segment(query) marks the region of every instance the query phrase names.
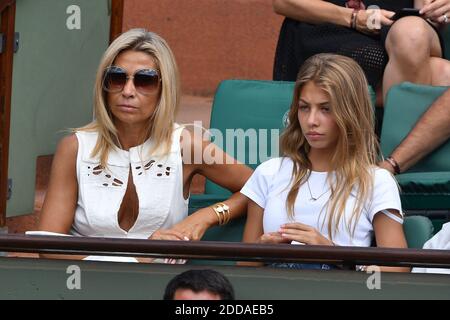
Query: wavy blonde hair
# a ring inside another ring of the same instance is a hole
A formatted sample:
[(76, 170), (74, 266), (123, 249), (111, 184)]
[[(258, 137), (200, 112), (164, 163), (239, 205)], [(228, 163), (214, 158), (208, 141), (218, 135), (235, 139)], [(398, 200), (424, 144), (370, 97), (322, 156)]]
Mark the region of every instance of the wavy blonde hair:
[(174, 122), (180, 99), (180, 89), (178, 68), (173, 54), (166, 41), (156, 34), (142, 29), (132, 29), (119, 36), (108, 48), (102, 58), (97, 71), (94, 89), (94, 121), (84, 127), (76, 129), (82, 131), (95, 131), (99, 133), (99, 137), (91, 155), (93, 157), (99, 156), (101, 166), (106, 167), (109, 151), (119, 144), (117, 132), (112, 115), (107, 105), (106, 93), (103, 88), (104, 73), (107, 67), (111, 66), (119, 54), (128, 50), (143, 52), (148, 54), (152, 57), (161, 76), (161, 89), (158, 103), (152, 116), (149, 120), (146, 135), (142, 139), (142, 143), (150, 136), (154, 141), (154, 149), (150, 151), (162, 156), (166, 155), (170, 150)]
[(374, 113), (371, 103), (367, 81), (363, 71), (355, 61), (350, 58), (333, 54), (318, 54), (308, 59), (300, 69), (296, 83), (292, 102), (289, 113), (289, 124), (281, 138), (281, 148), (283, 155), (292, 159), (294, 164), (290, 190), (287, 197), (286, 205), (289, 217), (294, 218), (294, 205), (299, 189), (308, 180), (312, 167), (308, 155), (310, 147), (302, 131), (298, 117), (298, 108), (300, 93), (305, 84), (311, 81), (324, 90), (330, 98), (331, 112), (339, 129), (339, 136), (336, 148), (332, 157), (332, 163), (335, 174), (335, 181), (328, 175), (328, 182), (330, 186), (331, 196), (326, 206), (326, 217), (328, 217), (328, 233), (332, 240), (344, 215), (347, 200), (351, 194), (353, 187), (357, 189), (356, 201), (351, 218), (345, 223), (352, 237), (365, 202), (373, 192), (373, 168), (375, 167), (379, 148), (374, 131)]

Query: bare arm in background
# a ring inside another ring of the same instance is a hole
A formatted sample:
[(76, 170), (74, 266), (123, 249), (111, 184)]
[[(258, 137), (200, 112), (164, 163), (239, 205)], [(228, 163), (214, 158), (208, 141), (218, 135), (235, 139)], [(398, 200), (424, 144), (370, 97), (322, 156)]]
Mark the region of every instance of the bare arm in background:
[[(443, 95), (434, 102), (418, 121), (412, 130), (399, 146), (395, 149), (391, 155), (393, 159), (397, 162), (402, 172), (406, 171), (424, 157), (450, 138), (450, 88)], [(386, 160), (379, 165), (393, 173), (394, 169)]]

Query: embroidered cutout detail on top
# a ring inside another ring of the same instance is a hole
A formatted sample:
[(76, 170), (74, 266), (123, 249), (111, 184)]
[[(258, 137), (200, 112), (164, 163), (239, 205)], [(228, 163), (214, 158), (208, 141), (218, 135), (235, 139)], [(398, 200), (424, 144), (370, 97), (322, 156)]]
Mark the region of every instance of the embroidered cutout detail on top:
[(173, 171), (171, 166), (166, 166), (165, 168), (164, 164), (158, 163), (157, 164), (155, 160), (151, 160), (143, 166), (136, 166), (135, 169), (138, 170), (138, 176), (142, 175), (145, 171), (147, 171), (153, 168), (151, 171), (152, 174), (156, 175), (156, 177), (169, 176), (170, 176)]
[[(100, 184), (106, 187), (111, 186), (119, 187), (123, 185), (122, 181), (114, 177), (110, 174), (109, 173), (105, 173), (103, 177), (104, 177), (103, 181), (100, 182)], [(104, 167), (100, 166), (102, 165), (98, 165), (92, 169), (89, 165), (88, 168), (88, 172), (91, 172), (86, 175), (91, 176), (91, 173), (96, 176), (100, 176), (104, 171)]]

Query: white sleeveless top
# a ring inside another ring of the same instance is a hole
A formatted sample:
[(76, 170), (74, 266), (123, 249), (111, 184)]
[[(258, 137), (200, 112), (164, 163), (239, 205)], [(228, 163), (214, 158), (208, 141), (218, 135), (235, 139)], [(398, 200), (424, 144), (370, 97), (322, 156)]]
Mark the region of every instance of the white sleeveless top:
[[(97, 237), (134, 238), (148, 239), (156, 229), (166, 229), (183, 220), (188, 214), (188, 199), (184, 199), (183, 192), (183, 171), (180, 144), (180, 137), (183, 127), (176, 124), (172, 135), (172, 146), (169, 154), (163, 158), (152, 156), (149, 152), (153, 142), (149, 139), (142, 145), (131, 148), (127, 151), (117, 148), (109, 153), (106, 169), (101, 168), (99, 158), (92, 158), (91, 153), (97, 141), (98, 133), (94, 132), (75, 132), (78, 140), (78, 150), (76, 168), (78, 183), (78, 202), (71, 231), (71, 235)], [(128, 232), (120, 227), (118, 221), (118, 212), (126, 191), (130, 166), (139, 202), (139, 213), (135, 223)]]

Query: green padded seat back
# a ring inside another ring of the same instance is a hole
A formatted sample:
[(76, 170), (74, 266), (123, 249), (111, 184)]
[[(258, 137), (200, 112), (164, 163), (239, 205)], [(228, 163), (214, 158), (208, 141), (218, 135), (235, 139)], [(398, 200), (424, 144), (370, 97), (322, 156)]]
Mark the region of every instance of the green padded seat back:
[[(450, 215), (444, 212), (450, 208), (450, 171), (445, 172), (418, 172), (401, 174), (396, 176), (397, 181), (401, 187), (401, 192), (402, 208), (408, 210), (408, 209), (421, 210), (425, 214), (431, 217), (436, 231), (440, 230), (442, 224), (449, 220)], [(443, 212), (433, 212), (433, 210), (444, 210)]]
[(414, 248), (419, 249), (423, 247), (424, 243), (432, 237), (433, 233), (433, 227), (432, 223), (429, 218), (422, 216), (406, 216), (404, 220), (403, 228), (408, 245), (408, 248)]
[[(450, 210), (450, 140), (442, 145), (404, 173), (396, 176), (401, 189), (402, 208), (408, 210), (420, 210), (427, 214), (432, 210)], [(449, 87), (437, 87), (403, 83), (392, 88), (388, 93), (385, 105), (385, 112), (381, 137), (381, 146), (382, 152), (385, 157), (391, 154), (394, 149), (398, 146), (409, 133), (416, 123), (433, 102), (446, 91)]]
[[(267, 137), (265, 140), (268, 146), (266, 154), (260, 156), (260, 145), (263, 140), (259, 138), (259, 129), (273, 129), (280, 130), (284, 128), (284, 117), (291, 105), (294, 86), (295, 82), (262, 81), (250, 80), (224, 80), (220, 84), (215, 94), (212, 110), (210, 128), (219, 130), (222, 134), (224, 138), (223, 148), (229, 154), (253, 168), (255, 168), (262, 162), (268, 159), (272, 149), (271, 133), (267, 131)], [(248, 144), (249, 138), (246, 138), (245, 145), (245, 153), (237, 153), (238, 142), (243, 142), (243, 139), (239, 139), (235, 136), (230, 139), (226, 139), (226, 132), (232, 130), (241, 129), (249, 135), (256, 132), (257, 143)], [(231, 195), (228, 191), (207, 180), (205, 188), (205, 194), (214, 194)]]
[(403, 193), (416, 194), (430, 193), (437, 194), (448, 194), (450, 190), (450, 170), (445, 172), (434, 172), (412, 173), (407, 173), (401, 174), (396, 177), (398, 182), (401, 186), (401, 190)]
[[(384, 157), (389, 156), (396, 146), (400, 144), (410, 131), (421, 116), (427, 109), (448, 87), (435, 87), (431, 86), (417, 85), (410, 83), (404, 83), (392, 88), (389, 92), (386, 99), (385, 106), (383, 125), (381, 136), (381, 147)], [(415, 172), (429, 172), (450, 171), (450, 142), (447, 142), (413, 167), (408, 170), (408, 173)]]
[(448, 60), (450, 60), (450, 27), (447, 26), (444, 31), (443, 34), (445, 45), (445, 58)]

